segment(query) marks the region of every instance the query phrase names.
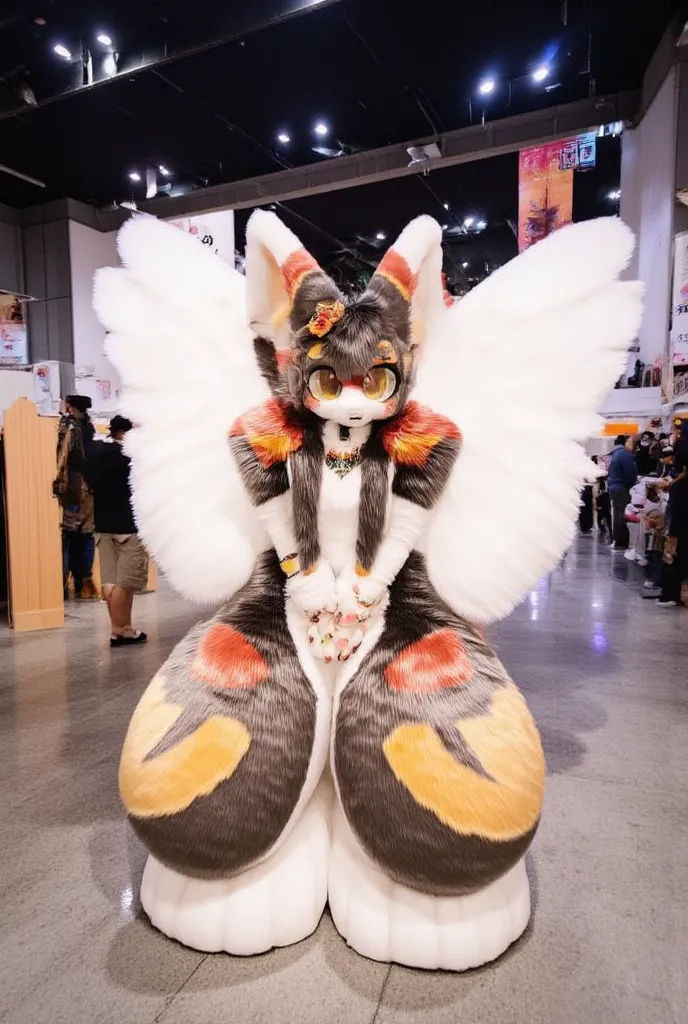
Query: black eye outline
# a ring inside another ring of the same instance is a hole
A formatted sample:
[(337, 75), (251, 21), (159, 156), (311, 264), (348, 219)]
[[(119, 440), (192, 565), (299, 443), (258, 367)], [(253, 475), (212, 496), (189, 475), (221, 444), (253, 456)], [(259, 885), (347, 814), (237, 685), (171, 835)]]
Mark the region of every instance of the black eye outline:
[[(332, 368), (328, 366), (320, 366), (311, 371), (308, 378), (308, 389), (312, 397), (317, 401), (327, 402), (336, 400), (341, 394), (343, 386), (341, 382)], [(338, 386), (338, 390), (336, 395), (325, 395), (324, 393), (318, 394), (312, 384), (313, 380), (319, 376), (323, 372), (331, 373), (336, 381)]]
[[(367, 372), (364, 376), (363, 391), (366, 397), (372, 401), (387, 402), (397, 393), (400, 387), (400, 377), (398, 372), (395, 367), (383, 364), (374, 364)], [(373, 398), (366, 393), (365, 386), (365, 378), (372, 372), (381, 370), (391, 374), (394, 379), (394, 387), (385, 397), (377, 398)]]

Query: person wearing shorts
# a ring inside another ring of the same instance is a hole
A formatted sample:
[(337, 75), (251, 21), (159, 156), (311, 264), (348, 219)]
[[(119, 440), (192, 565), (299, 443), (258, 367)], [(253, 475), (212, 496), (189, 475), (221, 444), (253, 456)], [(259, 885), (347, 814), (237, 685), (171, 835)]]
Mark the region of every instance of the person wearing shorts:
[(88, 475), (94, 498), (95, 520), (103, 597), (107, 604), (111, 622), (110, 646), (117, 647), (145, 643), (147, 635), (131, 626), (134, 593), (145, 590), (148, 576), (148, 556), (139, 538), (131, 504), (131, 491), (129, 482), (130, 460), (123, 450), (122, 441), (133, 423), (124, 417), (117, 415), (110, 422), (109, 440), (94, 444), (89, 462)]

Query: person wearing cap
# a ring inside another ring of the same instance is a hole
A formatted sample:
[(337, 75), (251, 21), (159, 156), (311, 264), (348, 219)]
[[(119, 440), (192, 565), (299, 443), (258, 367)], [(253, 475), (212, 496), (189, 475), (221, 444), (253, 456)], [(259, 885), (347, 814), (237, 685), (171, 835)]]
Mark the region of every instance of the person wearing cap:
[(633, 453), (633, 440), (626, 435), (618, 435), (615, 440), (615, 445), (610, 462), (607, 480), (607, 487), (611, 499), (614, 540), (614, 548), (620, 550), (627, 550), (629, 543), (629, 533), (625, 518), (625, 510), (630, 500), (630, 490), (636, 484), (638, 477), (636, 462)]
[(146, 634), (133, 628), (131, 620), (134, 594), (145, 589), (148, 575), (148, 557), (139, 539), (131, 504), (130, 473), (130, 460), (124, 451), (122, 443), (126, 434), (132, 427), (131, 421), (117, 414), (110, 422), (109, 441), (94, 444), (87, 471), (89, 481), (93, 490), (95, 507), (95, 521), (103, 596), (107, 604), (111, 623), (110, 645), (114, 647), (127, 646), (144, 643), (147, 638)]
[(95, 431), (88, 412), (92, 404), (89, 396), (69, 395), (64, 399), (64, 412), (58, 425), (57, 459), (57, 474), (53, 484), (53, 492), (61, 505), (62, 519), (63, 581), (66, 597), (69, 574), (73, 579), (76, 600), (94, 600), (98, 597), (92, 576), (95, 549), (93, 500), (85, 475), (85, 468)]

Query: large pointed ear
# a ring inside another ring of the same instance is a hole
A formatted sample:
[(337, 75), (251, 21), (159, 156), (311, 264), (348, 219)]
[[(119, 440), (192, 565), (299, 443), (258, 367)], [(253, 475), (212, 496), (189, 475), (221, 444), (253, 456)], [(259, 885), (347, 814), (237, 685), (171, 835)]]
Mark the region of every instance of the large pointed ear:
[(270, 340), (278, 350), (285, 350), (290, 346), (293, 333), (299, 330), (320, 313), (330, 324), (334, 323), (343, 310), (342, 297), (336, 286), (302, 245), (298, 238), (282, 222), (274, 213), (257, 209), (249, 219), (246, 232), (246, 262), (247, 300), (250, 326), (257, 336)]
[(410, 346), (420, 346), (434, 319), (446, 309), (442, 279), (442, 231), (439, 224), (430, 216), (420, 216), (409, 223), (383, 258), (367, 288), (382, 299), (390, 310), (399, 337)]

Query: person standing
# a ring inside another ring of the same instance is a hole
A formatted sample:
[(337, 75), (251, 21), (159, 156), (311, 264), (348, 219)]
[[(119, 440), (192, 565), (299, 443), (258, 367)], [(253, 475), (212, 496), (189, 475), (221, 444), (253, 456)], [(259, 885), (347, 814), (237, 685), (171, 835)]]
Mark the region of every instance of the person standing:
[(103, 596), (107, 604), (111, 623), (110, 647), (128, 646), (145, 643), (148, 635), (132, 627), (132, 611), (134, 594), (145, 589), (148, 575), (148, 558), (139, 538), (131, 504), (130, 473), (130, 459), (124, 452), (122, 443), (126, 434), (132, 427), (131, 421), (117, 414), (110, 422), (110, 441), (94, 444), (87, 468), (87, 475), (93, 491), (95, 507), (95, 521)]
[(636, 464), (638, 475), (642, 477), (656, 473), (657, 469), (658, 460), (655, 456), (654, 446), (655, 440), (654, 434), (650, 430), (646, 430), (641, 434), (636, 453)]
[(633, 439), (625, 435), (618, 435), (615, 440), (615, 445), (610, 462), (607, 481), (607, 488), (609, 492), (611, 501), (614, 544), (615, 549), (626, 550), (629, 544), (629, 533), (625, 518), (625, 510), (630, 501), (630, 490), (636, 484), (638, 477), (636, 462), (632, 451), (633, 447)]
[(684, 472), (676, 478), (670, 489), (667, 511), (668, 528), (661, 582), (661, 592), (658, 603), (661, 608), (682, 607), (681, 595), (682, 583), (688, 576), (688, 478)]
[(53, 483), (53, 492), (61, 505), (62, 519), (63, 584), (67, 596), (67, 583), (70, 572), (74, 583), (75, 596), (77, 600), (96, 600), (98, 596), (92, 577), (95, 549), (93, 499), (85, 476), (85, 467), (95, 431), (88, 412), (92, 404), (89, 396), (69, 395), (64, 400), (65, 410), (58, 427), (57, 458), (57, 475)]

